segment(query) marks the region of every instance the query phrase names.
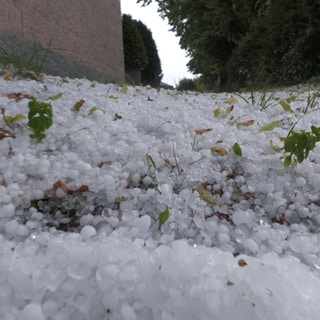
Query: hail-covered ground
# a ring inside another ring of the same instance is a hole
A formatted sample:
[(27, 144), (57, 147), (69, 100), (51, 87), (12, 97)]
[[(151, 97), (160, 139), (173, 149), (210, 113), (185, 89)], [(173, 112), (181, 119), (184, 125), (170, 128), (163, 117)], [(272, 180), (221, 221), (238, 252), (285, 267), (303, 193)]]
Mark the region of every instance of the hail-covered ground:
[[(45, 76), (42, 80), (22, 80), (6, 75), (0, 79), (0, 104), (2, 111), (0, 128), (0, 319), (5, 320), (133, 320), (250, 319), (255, 320), (320, 319), (320, 154), (317, 145), (297, 167), (284, 166), (284, 139), (292, 128), (294, 132), (311, 131), (311, 126), (320, 127), (318, 95), (313, 88), (297, 87), (264, 93), (222, 94), (199, 94), (111, 84), (104, 85), (84, 80)], [(51, 103), (53, 113), (52, 126), (44, 132), (45, 136), (40, 143), (29, 136), (34, 133), (28, 126), (29, 103), (33, 98), (38, 104)]]

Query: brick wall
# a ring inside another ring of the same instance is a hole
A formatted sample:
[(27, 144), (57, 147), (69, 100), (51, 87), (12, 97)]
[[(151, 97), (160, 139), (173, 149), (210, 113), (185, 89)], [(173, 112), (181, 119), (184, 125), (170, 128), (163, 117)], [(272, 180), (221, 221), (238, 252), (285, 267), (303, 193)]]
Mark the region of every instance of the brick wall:
[(89, 79), (101, 81), (124, 81), (124, 65), (120, 0), (0, 0), (0, 49), (14, 50), (13, 54), (24, 53), (35, 56), (35, 44), (37, 45), (36, 56), (38, 63), (44, 62), (44, 70), (52, 74), (74, 77), (85, 77)]

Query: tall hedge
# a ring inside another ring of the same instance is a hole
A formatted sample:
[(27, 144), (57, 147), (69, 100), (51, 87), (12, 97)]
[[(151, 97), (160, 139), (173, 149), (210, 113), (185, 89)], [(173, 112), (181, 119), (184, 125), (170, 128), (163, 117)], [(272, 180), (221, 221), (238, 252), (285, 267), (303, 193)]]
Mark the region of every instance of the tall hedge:
[(154, 87), (159, 87), (162, 77), (162, 73), (161, 62), (158, 53), (157, 47), (150, 30), (143, 22), (135, 20), (129, 15), (123, 14), (123, 39), (124, 45), (125, 67), (126, 70), (131, 70), (133, 69), (141, 71), (141, 83), (144, 85), (150, 85)]
[(147, 54), (145, 46), (140, 33), (136, 24), (130, 15), (123, 14), (122, 19), (123, 41), (124, 52), (125, 68), (126, 70), (135, 69), (141, 70), (145, 68), (148, 62)]
[(141, 81), (143, 85), (150, 85), (157, 88), (160, 84), (162, 76), (162, 72), (161, 63), (158, 53), (157, 47), (152, 35), (152, 33), (143, 22), (139, 21), (135, 21), (137, 27), (141, 36), (147, 53), (148, 63), (145, 68), (141, 72)]

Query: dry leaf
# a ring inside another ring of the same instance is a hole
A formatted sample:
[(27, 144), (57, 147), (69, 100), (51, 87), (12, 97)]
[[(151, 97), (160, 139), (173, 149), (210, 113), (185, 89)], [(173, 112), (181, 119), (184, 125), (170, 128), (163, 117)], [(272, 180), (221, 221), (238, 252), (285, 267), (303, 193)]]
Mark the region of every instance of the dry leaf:
[(216, 198), (212, 193), (206, 190), (204, 186), (201, 184), (200, 186), (195, 189), (199, 194), (200, 198), (206, 202), (212, 205), (216, 205), (220, 206), (224, 205), (217, 199)]
[(103, 161), (99, 163), (98, 162), (97, 167), (101, 169), (104, 165), (106, 163)]
[(73, 110), (78, 111), (79, 111), (81, 107), (82, 107), (85, 102), (85, 101), (84, 99), (80, 99), (80, 100), (76, 102), (73, 108)]
[(4, 139), (5, 138), (11, 137), (14, 138), (16, 137), (14, 133), (2, 128), (0, 128), (0, 140)]
[(249, 120), (242, 122), (238, 122), (237, 124), (238, 128), (240, 126), (244, 126), (246, 127), (254, 124), (254, 120), (252, 119), (250, 120)]
[(4, 80), (9, 81), (11, 81), (13, 72), (11, 71), (13, 70), (9, 70), (5, 73), (4, 78)]
[(207, 128), (203, 129), (197, 129), (193, 131), (198, 135), (201, 135), (207, 132), (209, 132), (213, 130), (212, 128)]
[(19, 101), (25, 98), (28, 99), (32, 99), (32, 96), (28, 95), (30, 94), (15, 93), (11, 92), (13, 93), (8, 93), (7, 96), (8, 99), (14, 99), (15, 101)]
[(77, 190), (77, 192), (83, 193), (84, 192), (88, 192), (89, 191), (89, 187), (86, 185), (81, 185)]
[(227, 150), (224, 149), (224, 148), (216, 146), (212, 147), (211, 146), (211, 151), (217, 153), (222, 156), (224, 156), (228, 154)]
[(243, 259), (239, 259), (238, 261), (238, 265), (241, 267), (243, 267), (247, 265), (247, 262)]
[(68, 187), (60, 180), (56, 181), (53, 185), (53, 189), (56, 190), (59, 188), (65, 193), (66, 193), (70, 190), (69, 187)]
[(279, 137), (280, 142), (281, 141), (284, 141), (288, 138), (284, 136), (280, 136), (282, 137)]
[(237, 102), (237, 101), (232, 95), (231, 97), (227, 99), (227, 103), (231, 105), (238, 103)]
[(169, 159), (163, 159), (166, 164), (170, 167), (172, 168), (170, 169), (175, 169), (177, 166), (171, 163)]

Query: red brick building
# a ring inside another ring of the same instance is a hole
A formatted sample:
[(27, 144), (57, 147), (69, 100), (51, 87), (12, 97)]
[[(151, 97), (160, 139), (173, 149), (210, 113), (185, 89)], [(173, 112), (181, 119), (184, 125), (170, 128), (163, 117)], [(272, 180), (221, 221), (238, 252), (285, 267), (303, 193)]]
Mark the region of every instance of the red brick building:
[(120, 0), (4, 0), (0, 0), (0, 52), (12, 50), (12, 54), (20, 54), (35, 60), (36, 63), (44, 63), (43, 70), (49, 73), (64, 76), (83, 78), (100, 81), (125, 81)]

